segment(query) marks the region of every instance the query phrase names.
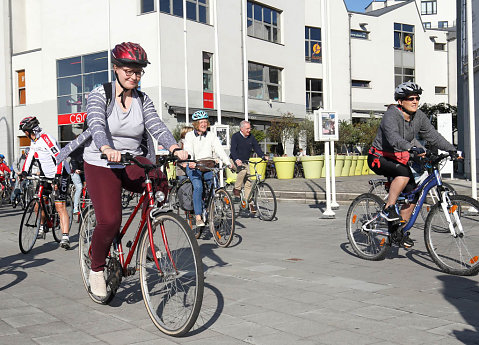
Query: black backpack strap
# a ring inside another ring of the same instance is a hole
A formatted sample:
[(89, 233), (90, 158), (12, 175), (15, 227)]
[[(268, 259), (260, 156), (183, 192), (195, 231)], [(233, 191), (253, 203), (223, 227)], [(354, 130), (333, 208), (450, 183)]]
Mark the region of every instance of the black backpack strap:
[(103, 86), (105, 92), (106, 100), (106, 107), (107, 109), (110, 104), (112, 99), (113, 93), (113, 83), (104, 83)]
[(137, 91), (138, 95), (140, 99), (141, 104), (143, 107), (144, 101), (144, 93), (142, 91), (138, 90)]

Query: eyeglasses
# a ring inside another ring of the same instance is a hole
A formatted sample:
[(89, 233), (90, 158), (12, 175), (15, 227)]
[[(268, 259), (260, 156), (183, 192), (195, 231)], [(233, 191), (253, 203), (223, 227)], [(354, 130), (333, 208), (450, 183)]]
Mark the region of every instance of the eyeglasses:
[(409, 101), (415, 101), (415, 100), (419, 101), (420, 99), (420, 97), (418, 96), (412, 96), (414, 97), (409, 97), (404, 99), (404, 100)]
[(144, 75), (145, 71), (143, 70), (139, 71), (135, 71), (131, 70), (122, 69), (127, 77), (131, 77), (134, 73), (138, 78), (140, 78)]

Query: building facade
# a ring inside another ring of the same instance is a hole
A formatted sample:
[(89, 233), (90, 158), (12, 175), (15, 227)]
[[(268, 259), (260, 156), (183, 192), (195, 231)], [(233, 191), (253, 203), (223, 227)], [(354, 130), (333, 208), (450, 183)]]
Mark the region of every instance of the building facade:
[(5, 66), (0, 81), (7, 91), (0, 96), (0, 151), (13, 158), (29, 143), (16, 126), (24, 116), (37, 116), (45, 130), (57, 136), (61, 144), (65, 144), (81, 132), (88, 94), (93, 88), (113, 79), (108, 53), (115, 44), (125, 41), (139, 42), (145, 49), (151, 62), (141, 80), (141, 89), (152, 98), (160, 115), (171, 130), (179, 123), (188, 122), (190, 113), (205, 108), (216, 122), (234, 125), (246, 117), (261, 129), (283, 114), (292, 113), (299, 119), (307, 117), (314, 109), (323, 108), (336, 111), (341, 121), (384, 113), (386, 104), (393, 102), (394, 87), (399, 81), (415, 80), (425, 88), (424, 101), (430, 103), (453, 102), (455, 91), (451, 86), (451, 74), (455, 82), (455, 50), (445, 29), (424, 29), (419, 8), (414, 0), (403, 1), (363, 13), (348, 12), (343, 1), (289, 0), (242, 1), (232, 0), (186, 0), (186, 11), (183, 17), (183, 0), (14, 0), (9, 0), (0, 7), (0, 22), (5, 33), (0, 38), (0, 66)]

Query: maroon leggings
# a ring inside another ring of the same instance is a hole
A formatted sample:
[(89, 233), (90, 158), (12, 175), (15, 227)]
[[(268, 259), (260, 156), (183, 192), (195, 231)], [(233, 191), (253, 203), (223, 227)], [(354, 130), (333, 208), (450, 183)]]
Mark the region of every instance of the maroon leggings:
[[(103, 270), (110, 247), (121, 226), (122, 214), (121, 197), (122, 187), (131, 192), (142, 193), (145, 187), (145, 174), (143, 169), (135, 165), (130, 165), (123, 169), (113, 169), (91, 165), (85, 162), (84, 165), (84, 170), (87, 187), (95, 212), (97, 224), (92, 237), (91, 254), (92, 258), (91, 267), (92, 271), (99, 271)], [(167, 182), (162, 173), (156, 170), (150, 173), (150, 178), (154, 179), (154, 185), (160, 190), (167, 192)], [(141, 163), (150, 163), (150, 161), (143, 157), (136, 157)]]

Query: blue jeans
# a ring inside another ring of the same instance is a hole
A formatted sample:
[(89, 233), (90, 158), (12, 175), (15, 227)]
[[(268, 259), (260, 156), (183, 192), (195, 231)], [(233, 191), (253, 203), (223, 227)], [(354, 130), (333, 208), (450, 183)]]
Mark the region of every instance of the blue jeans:
[(75, 173), (71, 175), (72, 181), (75, 186), (75, 191), (74, 198), (73, 202), (74, 202), (73, 212), (75, 213), (79, 212), (79, 206), (82, 189), (83, 185), (82, 184), (80, 175), (76, 173)]
[(205, 172), (201, 172), (200, 170), (196, 169), (190, 169), (188, 166), (186, 169), (186, 173), (192, 183), (193, 187), (193, 203), (195, 215), (202, 215), (203, 211), (203, 202), (202, 198), (203, 194), (203, 179), (207, 184), (208, 188), (211, 186), (213, 177), (213, 172), (209, 171)]

